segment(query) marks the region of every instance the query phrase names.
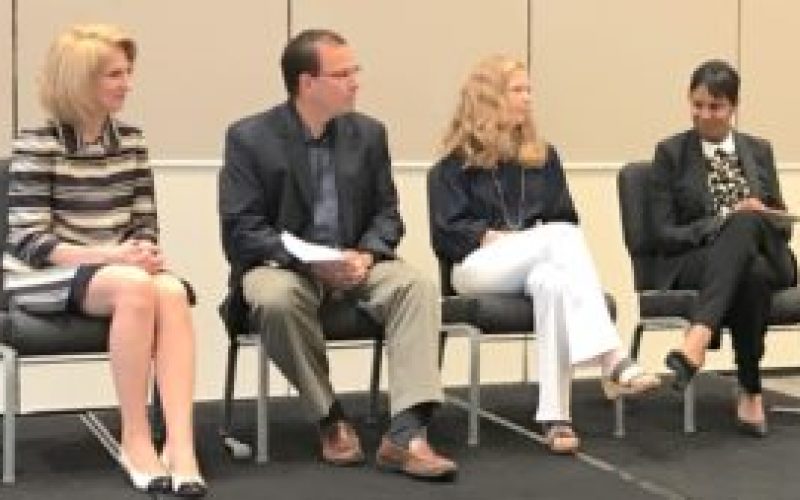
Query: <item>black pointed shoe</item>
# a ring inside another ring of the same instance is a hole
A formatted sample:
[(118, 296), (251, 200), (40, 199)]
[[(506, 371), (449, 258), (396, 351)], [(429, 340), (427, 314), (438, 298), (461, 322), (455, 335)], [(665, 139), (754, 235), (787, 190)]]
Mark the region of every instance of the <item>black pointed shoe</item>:
[(768, 434), (768, 429), (766, 420), (760, 421), (750, 421), (742, 419), (737, 416), (736, 419), (736, 427), (739, 432), (745, 435), (758, 438), (765, 438)]

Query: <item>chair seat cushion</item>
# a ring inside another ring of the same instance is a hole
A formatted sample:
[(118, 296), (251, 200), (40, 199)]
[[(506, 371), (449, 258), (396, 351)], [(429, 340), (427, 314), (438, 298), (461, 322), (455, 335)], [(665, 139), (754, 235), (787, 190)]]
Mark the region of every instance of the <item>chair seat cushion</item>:
[(800, 287), (790, 287), (779, 291), (774, 294), (770, 311), (769, 323), (773, 325), (787, 325), (800, 323)]
[(443, 323), (468, 323), (488, 334), (495, 333), (526, 332), (533, 331), (533, 312), (531, 300), (527, 297), (519, 295), (497, 294), (466, 294), (453, 297), (446, 297), (443, 302), (442, 315)]
[[(468, 323), (474, 325), (486, 333), (534, 332), (533, 309), (532, 300), (528, 297), (520, 295), (498, 294), (465, 294), (456, 296), (444, 297), (442, 308), (442, 318), (444, 323)], [(606, 302), (612, 318), (616, 318), (616, 305), (612, 296), (605, 294)]]
[(677, 317), (687, 319), (691, 314), (692, 309), (697, 296), (697, 291), (693, 290), (658, 290), (639, 293), (639, 315), (644, 318), (669, 317)]
[[(648, 291), (640, 293), (639, 298), (640, 317), (645, 318), (672, 317), (690, 318), (698, 292), (694, 290), (666, 290), (664, 291)], [(791, 287), (774, 292), (769, 319), (769, 325), (787, 325), (800, 323), (800, 287)]]
[(320, 311), (323, 331), (327, 340), (353, 340), (379, 338), (383, 336), (383, 328), (376, 318), (373, 318), (363, 305), (347, 301), (333, 301), (324, 304)]
[(14, 348), (19, 355), (46, 355), (84, 353), (97, 353), (107, 351), (109, 324), (108, 320), (92, 318), (71, 314), (35, 315), (18, 310), (0, 312), (2, 327), (0, 331), (0, 341)]

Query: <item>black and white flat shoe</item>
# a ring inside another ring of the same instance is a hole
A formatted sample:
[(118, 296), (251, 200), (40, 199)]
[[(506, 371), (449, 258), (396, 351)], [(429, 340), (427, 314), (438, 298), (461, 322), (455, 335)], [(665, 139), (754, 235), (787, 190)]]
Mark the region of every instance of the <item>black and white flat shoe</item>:
[(124, 453), (120, 453), (118, 460), (123, 470), (126, 474), (133, 488), (141, 492), (150, 493), (169, 493), (173, 492), (172, 481), (171, 477), (166, 474), (160, 474), (158, 475), (135, 470), (132, 466), (130, 461)]
[[(209, 490), (204, 480), (199, 474), (188, 476), (177, 475), (171, 472), (171, 488), (170, 492), (175, 496), (189, 498), (199, 498), (205, 496)], [(166, 455), (161, 455), (161, 461), (167, 470), (171, 468)]]
[(205, 481), (199, 475), (193, 476), (182, 476), (172, 475), (171, 479), (173, 495), (180, 497), (195, 498), (199, 498), (205, 496), (208, 490)]

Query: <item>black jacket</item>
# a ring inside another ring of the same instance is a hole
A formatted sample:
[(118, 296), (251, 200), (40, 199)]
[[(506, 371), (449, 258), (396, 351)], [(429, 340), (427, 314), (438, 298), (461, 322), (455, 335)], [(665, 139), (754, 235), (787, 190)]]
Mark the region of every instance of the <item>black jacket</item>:
[[(663, 259), (657, 282), (662, 289), (671, 287), (680, 269), (683, 255), (687, 252), (705, 245), (712, 241), (720, 229), (723, 221), (715, 214), (712, 196), (708, 188), (707, 171), (699, 135), (693, 128), (665, 139), (657, 145), (653, 162), (651, 196), (653, 231), (658, 249)], [(752, 195), (770, 207), (783, 210), (785, 206), (778, 182), (776, 168), (771, 147), (768, 141), (748, 134), (734, 132), (736, 152)]]
[[(219, 209), (222, 243), (225, 255), (231, 266), (229, 307), (234, 308), (233, 315), (242, 314), (241, 278), (252, 267), (266, 263), (300, 271), (298, 264), (282, 245), (279, 234), (285, 230), (297, 235), (303, 234), (313, 222), (313, 191), (302, 129), (291, 104), (286, 102), (267, 111), (243, 119), (230, 126), (226, 136), (224, 165), (219, 175)], [(342, 245), (346, 248), (355, 248), (372, 252), (376, 260), (394, 258), (396, 248), (405, 230), (399, 213), (396, 189), (393, 181), (385, 128), (380, 122), (359, 113), (349, 113), (333, 119), (334, 135), (334, 157), (339, 204), (339, 225)]]

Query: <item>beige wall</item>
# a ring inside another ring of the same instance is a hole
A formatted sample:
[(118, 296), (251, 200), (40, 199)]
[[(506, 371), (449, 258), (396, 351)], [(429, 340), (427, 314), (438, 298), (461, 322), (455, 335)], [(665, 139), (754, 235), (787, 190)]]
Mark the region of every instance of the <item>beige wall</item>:
[[(527, 0), (503, 0), (501, 9), (493, 2), (455, 0), (409, 0), (400, 2), (351, 0), (294, 0), (292, 31), (297, 32), (308, 27), (329, 26), (342, 32), (356, 49), (364, 69), (363, 74), (360, 107), (386, 120), (392, 142), (394, 158), (402, 161), (429, 160), (455, 104), (455, 90), (477, 57), (494, 52), (508, 52), (524, 60), (527, 53), (526, 30)], [(457, 43), (442, 43), (443, 40), (457, 40)]]
[(797, 118), (800, 107), (800, 93), (798, 89), (798, 66), (795, 51), (800, 41), (800, 34), (796, 28), (796, 22), (800, 14), (800, 3), (790, 0), (772, 0), (768, 1), (742, 0), (741, 55), (741, 66), (743, 83), (740, 122), (742, 127), (770, 138), (773, 142), (777, 156), (785, 161), (800, 162), (800, 143), (797, 131)]
[(55, 33), (74, 22), (95, 22), (99, 20), (121, 23), (139, 42), (140, 56), (137, 62), (135, 88), (124, 116), (130, 121), (143, 126), (148, 137), (153, 157), (174, 160), (219, 158), (224, 127), (233, 120), (262, 107), (264, 102), (278, 97), (282, 92), (280, 77), (273, 67), (286, 37), (287, 4), (283, 2), (256, 2), (241, 0), (230, 2), (200, 2), (189, 0), (172, 0), (168, 2), (121, 0), (86, 0), (65, 2), (61, 0), (27, 0), (19, 2), (20, 103), (20, 124), (38, 124), (43, 117), (36, 99), (35, 80), (44, 54)]
[[(409, 230), (400, 253), (433, 277), (438, 273), (429, 247), (425, 184), (426, 167), (436, 160), (436, 144), (454, 104), (456, 90), (473, 62), (487, 53), (503, 51), (532, 61), (535, 111), (545, 135), (559, 147), (600, 275), (619, 303), (621, 332), (627, 340), (635, 317), (630, 267), (622, 242), (615, 188), (616, 171), (625, 161), (650, 157), (656, 140), (689, 125), (685, 97), (689, 72), (703, 58), (723, 56), (741, 68), (743, 79), (742, 127), (774, 139), (786, 198), (793, 207), (800, 205), (800, 146), (793, 140), (800, 74), (786, 49), (797, 37), (790, 23), (800, 12), (793, 0), (650, 0), (607, 0), (599, 3), (576, 0), (460, 0), (422, 1), (299, 0), (259, 2), (236, 0), (226, 2), (115, 0), (20, 0), (19, 5), (20, 125), (40, 122), (33, 82), (46, 45), (58, 29), (75, 21), (108, 20), (125, 23), (141, 43), (136, 86), (124, 118), (143, 125), (150, 140), (166, 249), (175, 269), (193, 280), (201, 299), (194, 312), (199, 341), (198, 398), (209, 399), (220, 397), (226, 341), (215, 308), (224, 291), (226, 266), (219, 247), (216, 211), (216, 178), (225, 126), (232, 120), (284, 98), (277, 61), (288, 32), (318, 25), (339, 29), (353, 45), (364, 68), (359, 108), (382, 118), (389, 127), (402, 210)], [(26, 371), (24, 406), (66, 406), (113, 403), (113, 393), (105, 365), (78, 370), (71, 367)], [(336, 352), (332, 364), (334, 382), (341, 388), (364, 388), (369, 368), (367, 352)], [(483, 374), (487, 380), (516, 380), (521, 374), (521, 353), (513, 346), (486, 347)], [(797, 364), (797, 336), (777, 334), (770, 342), (767, 365)], [(0, 82), (10, 81), (10, 1), (0, 4)], [(449, 383), (464, 383), (466, 370), (463, 343), (449, 344), (444, 379)], [(645, 363), (659, 370), (664, 350), (677, 341), (677, 334), (652, 334), (644, 344)], [(0, 148), (8, 145), (11, 100), (8, 84), (0, 87)], [(251, 394), (254, 386), (254, 357), (249, 353), (242, 358), (240, 394)], [(715, 366), (729, 366), (729, 349), (714, 357)], [(274, 387), (284, 392), (287, 386), (276, 378)]]
[(10, 142), (12, 135), (12, 96), (11, 92), (12, 52), (12, 20), (11, 9), (5, 6), (0, 8), (0, 157), (5, 156), (10, 146)]
[(710, 57), (721, 57), (735, 61), (737, 42), (736, 0), (713, 0), (698, 2), (691, 0), (609, 0), (601, 2), (588, 2), (580, 0), (534, 0), (531, 16), (532, 38), (532, 69), (535, 91), (535, 103), (544, 133), (560, 146), (567, 161), (578, 162), (602, 162), (651, 157), (655, 139), (685, 127), (687, 114), (684, 104), (688, 75), (697, 62)]

